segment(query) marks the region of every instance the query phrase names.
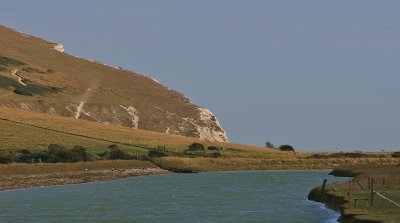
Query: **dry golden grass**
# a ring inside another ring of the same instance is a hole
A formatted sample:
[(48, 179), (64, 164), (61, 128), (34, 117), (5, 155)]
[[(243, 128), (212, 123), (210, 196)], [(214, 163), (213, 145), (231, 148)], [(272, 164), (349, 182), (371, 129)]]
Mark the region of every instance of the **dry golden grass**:
[[(48, 112), (49, 105), (57, 109), (59, 115), (70, 116), (72, 115), (64, 108), (72, 103), (77, 104), (82, 100), (82, 96), (90, 87), (91, 95), (84, 101), (98, 108), (107, 107), (132, 106), (137, 109), (140, 115), (140, 121), (139, 128), (144, 129), (165, 132), (168, 127), (171, 132), (178, 132), (183, 135), (196, 136), (196, 127), (192, 124), (183, 121), (183, 118), (199, 120), (197, 106), (193, 104), (182, 94), (157, 83), (145, 76), (129, 71), (115, 68), (60, 52), (53, 49), (55, 44), (39, 38), (21, 34), (4, 26), (0, 26), (0, 56), (11, 58), (25, 63), (28, 67), (41, 71), (54, 70), (54, 73), (48, 74), (32, 73), (20, 71), (21, 76), (39, 84), (61, 87), (63, 91), (56, 94), (36, 95), (29, 97), (13, 94), (0, 97), (0, 104), (12, 107), (21, 102), (34, 104), (36, 111)], [(8, 71), (1, 74), (10, 76), (10, 70), (17, 67), (10, 66)], [(185, 130), (179, 130), (178, 123), (185, 126)], [(130, 123), (119, 123), (127, 125)], [(91, 118), (83, 116), (81, 118)]]
[(189, 145), (195, 142), (201, 143), (207, 146), (211, 145), (226, 148), (234, 148), (225, 150), (223, 154), (227, 157), (262, 158), (289, 158), (296, 157), (293, 153), (283, 152), (264, 148), (245, 145), (226, 143), (204, 141), (194, 138), (186, 137), (143, 130), (135, 129), (112, 125), (108, 125), (94, 122), (70, 118), (49, 115), (40, 113), (36, 113), (13, 109), (0, 108), (0, 122), (1, 126), (0, 131), (0, 148), (7, 149), (20, 149), (22, 148), (35, 149), (46, 147), (52, 143), (60, 144), (68, 146), (80, 145), (97, 150), (105, 149), (110, 144), (116, 142), (128, 148), (137, 146), (147, 148), (155, 148), (160, 145), (166, 146), (167, 150), (181, 152), (189, 147)]
[(388, 164), (395, 165), (400, 163), (400, 159), (388, 158), (381, 159), (379, 158), (360, 158), (354, 159), (350, 158), (346, 159), (327, 159), (323, 160), (319, 159), (284, 158), (238, 158), (192, 158), (170, 157), (154, 159), (154, 163), (161, 167), (172, 171), (183, 172), (196, 172), (219, 171), (251, 170), (262, 170), (277, 169), (281, 170), (286, 169), (332, 169), (340, 165), (352, 165), (372, 163), (382, 165), (382, 160), (386, 165)]

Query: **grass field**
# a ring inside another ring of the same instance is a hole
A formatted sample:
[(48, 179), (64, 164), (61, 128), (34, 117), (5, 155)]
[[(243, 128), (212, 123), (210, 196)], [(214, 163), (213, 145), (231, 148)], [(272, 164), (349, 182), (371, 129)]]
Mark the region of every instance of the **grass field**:
[(373, 165), (358, 165), (360, 166), (345, 167), (341, 167), (333, 171), (333, 175), (353, 177), (344, 184), (328, 184), (326, 188), (326, 192), (328, 199), (325, 199), (328, 205), (333, 200), (338, 200), (336, 199), (329, 199), (329, 197), (341, 198), (341, 207), (343, 219), (349, 220), (353, 220), (356, 222), (386, 222), (384, 223), (400, 222), (400, 165), (386, 165), (381, 166)]
[(251, 146), (235, 144), (204, 141), (194, 138), (180, 136), (130, 128), (112, 125), (109, 125), (84, 120), (55, 116), (40, 113), (36, 113), (13, 109), (0, 108), (0, 149), (29, 149), (34, 150), (46, 148), (50, 144), (60, 144), (69, 147), (76, 145), (81, 145), (86, 147), (91, 151), (99, 152), (106, 150), (107, 146), (114, 143), (119, 144), (124, 150), (131, 151), (131, 153), (146, 153), (148, 149), (160, 146), (165, 146), (168, 151), (177, 152), (181, 152), (188, 148), (189, 145), (195, 142), (201, 143), (207, 147), (211, 145), (226, 148), (226, 156), (232, 157), (259, 158), (265, 157), (278, 158), (276, 157), (289, 158), (296, 156), (292, 153), (282, 152), (275, 150)]

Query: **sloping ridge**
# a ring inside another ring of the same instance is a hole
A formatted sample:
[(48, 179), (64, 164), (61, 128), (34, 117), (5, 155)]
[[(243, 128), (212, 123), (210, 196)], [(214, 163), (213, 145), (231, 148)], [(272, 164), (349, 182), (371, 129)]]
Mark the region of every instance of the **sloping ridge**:
[(225, 132), (218, 120), (208, 109), (202, 108), (192, 103), (182, 94), (164, 86), (152, 78), (119, 68), (112, 67), (98, 62), (80, 58), (66, 53), (62, 45), (54, 43), (15, 31), (0, 25), (0, 107), (16, 108), (24, 110), (93, 121), (101, 123), (108, 123), (132, 128), (136, 128), (198, 138), (211, 141), (227, 142), (228, 140)]

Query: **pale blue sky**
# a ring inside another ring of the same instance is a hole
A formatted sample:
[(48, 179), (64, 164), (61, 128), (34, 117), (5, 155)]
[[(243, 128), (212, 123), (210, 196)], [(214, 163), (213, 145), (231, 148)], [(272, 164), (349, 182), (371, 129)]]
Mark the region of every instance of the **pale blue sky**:
[(195, 103), (211, 109), (221, 121), (231, 141), (245, 144), (262, 145), (268, 140), (277, 145), (290, 144), (301, 150), (375, 150), (400, 148), (400, 105), (399, 101), (400, 65), (400, 1), (377, 1), (357, 0), (330, 1), (318, 0), (313, 1), (281, 0), (271, 1), (201, 0), (156, 0), (131, 1), (81, 0), (58, 1), (50, 0), (1, 0), (0, 5), (0, 23), (27, 33), (42, 37), (51, 41), (63, 43), (69, 53), (153, 76), (164, 84), (185, 94)]

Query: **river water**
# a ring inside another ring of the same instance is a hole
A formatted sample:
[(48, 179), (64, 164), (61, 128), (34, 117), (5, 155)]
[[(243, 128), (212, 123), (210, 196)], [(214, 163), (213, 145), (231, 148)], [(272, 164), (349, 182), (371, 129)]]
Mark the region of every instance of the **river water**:
[(325, 177), (330, 181), (339, 181), (328, 175), (328, 171), (240, 171), (238, 172), (217, 172), (194, 174), (178, 174), (147, 176), (106, 182), (98, 182), (86, 184), (47, 187), (17, 190), (0, 192), (0, 222), (115, 222), (184, 223), (209, 223), (213, 222), (242, 223), (250, 222), (291, 223), (335, 222), (339, 215), (320, 204), (307, 200), (307, 194), (313, 187), (321, 184)]

